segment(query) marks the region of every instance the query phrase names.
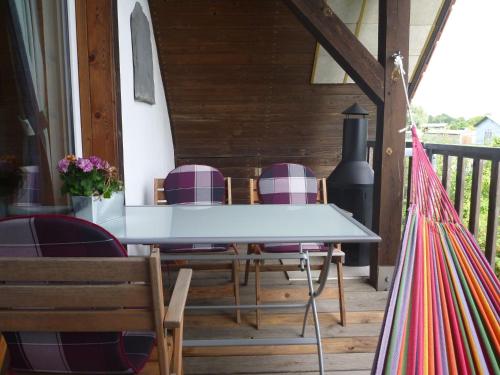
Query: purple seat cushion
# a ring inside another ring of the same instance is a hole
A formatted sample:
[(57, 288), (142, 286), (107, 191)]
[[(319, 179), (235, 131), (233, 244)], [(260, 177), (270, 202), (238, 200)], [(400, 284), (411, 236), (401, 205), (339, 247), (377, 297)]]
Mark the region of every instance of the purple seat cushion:
[[(310, 169), (302, 165), (289, 163), (278, 163), (265, 168), (262, 172), (258, 180), (258, 188), (259, 198), (262, 204), (315, 204), (317, 200), (318, 185), (316, 176)], [(300, 245), (297, 243), (276, 243), (274, 244), (264, 244), (263, 251), (268, 252), (284, 253), (289, 252), (300, 252)], [(303, 251), (324, 251), (327, 249), (323, 243), (308, 243), (303, 245)]]
[(278, 164), (274, 164), (269, 167), (264, 169), (258, 180), (258, 191), (261, 204), (312, 204), (317, 202), (318, 185), (316, 175), (308, 168), (299, 164), (282, 163)]
[[(11, 357), (11, 368), (18, 371), (76, 373), (86, 372), (95, 373), (111, 373), (126, 374), (139, 372), (147, 361), (154, 345), (155, 336), (152, 332), (69, 333), (52, 332), (3, 332), (6, 339)], [(127, 257), (126, 250), (112, 235), (93, 223), (71, 217), (56, 215), (36, 215), (27, 217), (17, 217), (0, 220), (0, 257)]]
[[(225, 184), (224, 177), (218, 169), (209, 166), (201, 165), (185, 165), (176, 168), (169, 173), (165, 179), (164, 184), (164, 190), (166, 198), (168, 204), (199, 205), (214, 205), (225, 204)], [(171, 245), (160, 245), (160, 251), (166, 253), (203, 252), (217, 252), (226, 251), (229, 245), (225, 244), (173, 244)]]

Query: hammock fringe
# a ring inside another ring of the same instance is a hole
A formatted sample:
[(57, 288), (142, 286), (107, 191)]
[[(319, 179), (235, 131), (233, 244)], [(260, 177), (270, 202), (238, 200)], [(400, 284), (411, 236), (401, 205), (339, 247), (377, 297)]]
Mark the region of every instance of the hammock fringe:
[(378, 347), (371, 374), (457, 374), (461, 373), (500, 374), (500, 283), (473, 236), (461, 222), (459, 216), (434, 170), (413, 127), (412, 189), (410, 195), (410, 203), (403, 237), (385, 315)]

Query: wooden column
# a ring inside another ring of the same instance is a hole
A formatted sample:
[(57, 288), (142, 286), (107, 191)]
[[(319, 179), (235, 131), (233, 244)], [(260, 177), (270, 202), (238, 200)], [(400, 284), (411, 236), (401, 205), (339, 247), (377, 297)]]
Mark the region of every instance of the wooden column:
[(84, 156), (97, 155), (107, 160), (113, 165), (121, 167), (121, 128), (120, 119), (118, 66), (115, 59), (117, 54), (116, 23), (116, 15), (115, 2), (111, 0), (76, 0), (77, 38), (78, 50), (80, 101), (83, 152)]
[(384, 69), (384, 103), (378, 105), (376, 139), (376, 146), (374, 152), (375, 187), (374, 192), (374, 230), (381, 236), (382, 241), (373, 252), (370, 272), (372, 283), (380, 290), (388, 289), (390, 285), (398, 251), (400, 247), (403, 193), (405, 134), (398, 131), (406, 125), (406, 104), (404, 92), (400, 77), (396, 72), (392, 55), (400, 51), (404, 57), (403, 61), (407, 72), (409, 45), (410, 6), (410, 0), (379, 0), (379, 39), (378, 58)]

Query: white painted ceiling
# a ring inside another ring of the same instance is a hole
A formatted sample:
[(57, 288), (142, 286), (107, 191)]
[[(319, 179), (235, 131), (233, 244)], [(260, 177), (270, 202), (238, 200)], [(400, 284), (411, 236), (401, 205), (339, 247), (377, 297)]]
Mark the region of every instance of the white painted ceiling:
[[(327, 3), (372, 54), (377, 58), (378, 28), (378, 0), (327, 0)], [(410, 25), (409, 73), (411, 78), (422, 52), (431, 33), (444, 0), (411, 0)], [(311, 82), (319, 84), (346, 83), (354, 82), (323, 48), (318, 43)]]

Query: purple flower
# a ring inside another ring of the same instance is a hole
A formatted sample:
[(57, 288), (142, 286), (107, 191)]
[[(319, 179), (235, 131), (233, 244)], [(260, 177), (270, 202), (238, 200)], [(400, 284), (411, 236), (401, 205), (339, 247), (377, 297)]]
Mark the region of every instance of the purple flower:
[(90, 156), (89, 159), (90, 161), (97, 170), (104, 170), (108, 169), (110, 165), (109, 164), (108, 162), (96, 156)]
[(68, 170), (70, 163), (70, 162), (68, 159), (64, 158), (65, 159), (61, 159), (58, 163), (58, 171), (61, 173), (66, 173)]
[(94, 166), (90, 160), (85, 158), (78, 158), (77, 162), (76, 163), (77, 167), (81, 169), (84, 173), (91, 172), (94, 168)]

